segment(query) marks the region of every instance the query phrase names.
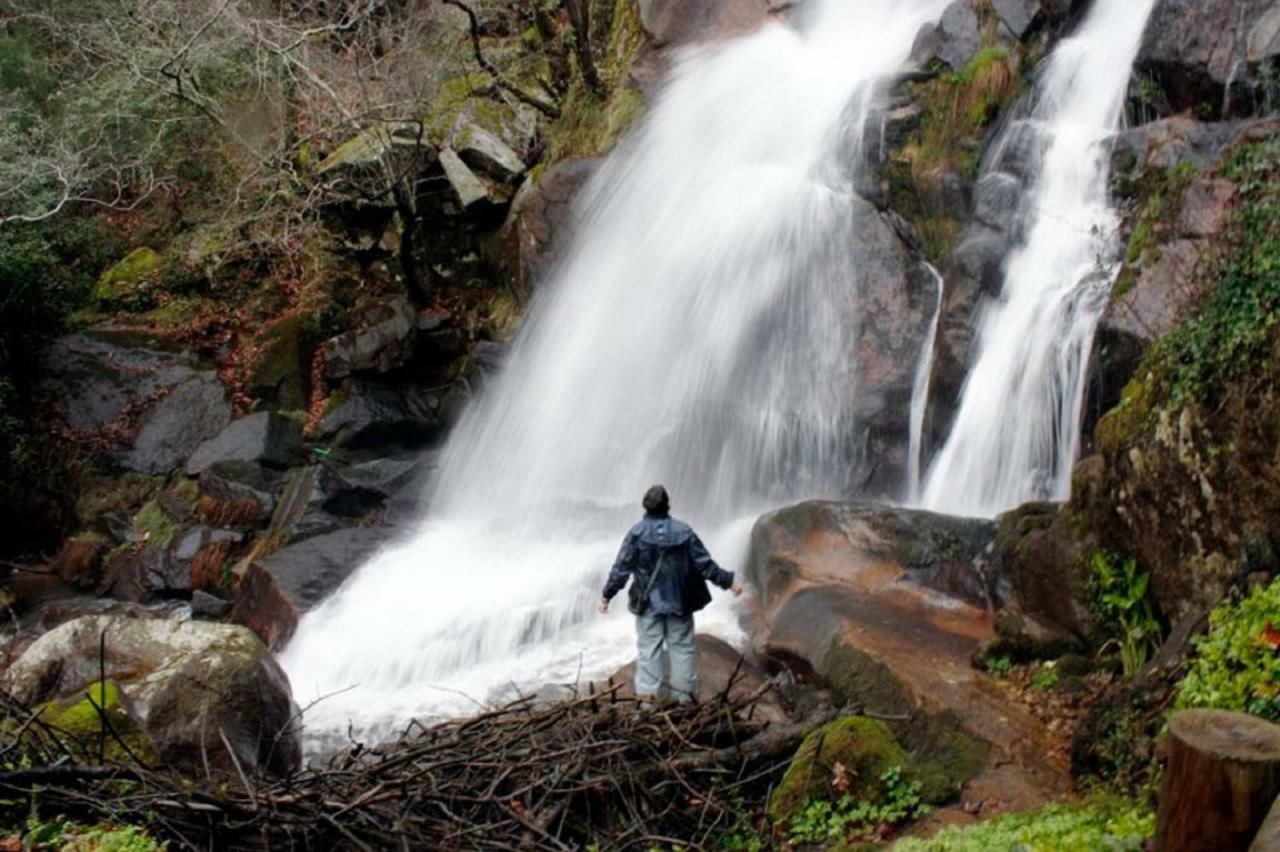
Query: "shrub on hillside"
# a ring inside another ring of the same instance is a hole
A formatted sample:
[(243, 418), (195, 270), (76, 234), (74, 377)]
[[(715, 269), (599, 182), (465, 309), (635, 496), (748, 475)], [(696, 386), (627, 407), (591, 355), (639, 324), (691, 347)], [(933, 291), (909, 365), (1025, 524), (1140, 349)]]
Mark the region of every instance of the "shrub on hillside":
[(1280, 578), (1265, 586), (1257, 587), (1241, 600), (1224, 602), (1211, 613), (1209, 632), (1195, 641), (1195, 657), (1185, 678), (1179, 686), (1176, 705), (1180, 709), (1204, 707), (1247, 712), (1280, 723)]

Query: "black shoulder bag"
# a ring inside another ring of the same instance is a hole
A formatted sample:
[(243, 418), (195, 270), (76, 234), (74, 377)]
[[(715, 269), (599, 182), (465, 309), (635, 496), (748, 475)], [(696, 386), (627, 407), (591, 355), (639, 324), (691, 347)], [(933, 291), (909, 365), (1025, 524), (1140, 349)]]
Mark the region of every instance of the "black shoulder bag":
[(645, 614), (649, 607), (649, 595), (665, 563), (666, 553), (664, 549), (660, 554), (648, 581), (641, 590), (640, 584), (633, 580), (628, 589), (628, 610), (637, 616)]

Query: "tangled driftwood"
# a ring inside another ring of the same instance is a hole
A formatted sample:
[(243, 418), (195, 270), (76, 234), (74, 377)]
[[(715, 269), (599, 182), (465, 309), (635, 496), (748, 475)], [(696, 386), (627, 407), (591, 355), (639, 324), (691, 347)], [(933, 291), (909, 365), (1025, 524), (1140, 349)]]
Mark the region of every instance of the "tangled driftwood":
[(741, 697), (731, 697), (736, 677), (719, 697), (691, 707), (642, 708), (613, 689), (545, 708), (526, 700), (472, 718), (428, 726), (413, 723), (392, 743), (370, 747), (354, 744), (323, 763), (286, 778), (238, 776), (195, 780), (135, 761), (130, 765), (95, 765), (84, 756), (108, 753), (101, 743), (78, 742), (29, 713), (11, 705), (0, 748), (0, 796), (25, 815), (34, 801), (41, 814), (145, 825), (176, 848), (355, 849), (411, 848), (557, 850), (582, 848), (593, 843), (604, 849), (711, 846), (745, 816), (743, 801), (763, 802), (809, 725), (765, 723), (753, 712), (769, 687)]

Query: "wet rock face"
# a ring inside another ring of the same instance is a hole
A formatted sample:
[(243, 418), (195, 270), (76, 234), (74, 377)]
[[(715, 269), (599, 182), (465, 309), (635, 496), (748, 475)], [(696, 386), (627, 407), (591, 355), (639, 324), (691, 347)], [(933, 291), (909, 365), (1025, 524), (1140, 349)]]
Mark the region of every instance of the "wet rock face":
[(571, 234), (574, 202), (603, 162), (599, 159), (565, 160), (548, 168), (535, 180), (528, 181), (521, 188), (513, 202), (501, 236), (518, 258), (518, 268), (514, 274), (520, 291), (527, 298), (546, 277), (568, 246)]
[(924, 263), (912, 253), (903, 236), (906, 227), (860, 198), (853, 201), (852, 237), (862, 248), (856, 268), (857, 292), (847, 305), (860, 321), (849, 323), (860, 330), (851, 356), (857, 372), (858, 393), (856, 419), (863, 433), (858, 443), (865, 447), (856, 485), (860, 494), (881, 495), (896, 499), (901, 494), (906, 475), (910, 401), (918, 362), (936, 308), (939, 283)]
[(259, 412), (237, 420), (213, 438), (200, 445), (187, 461), (185, 469), (188, 476), (197, 476), (217, 463), (232, 461), (257, 462), (276, 467), (287, 467), (302, 460), (302, 426), (301, 421), (271, 412)]
[[(288, 772), (300, 764), (300, 745), (294, 723), (297, 712), (285, 674), (257, 638), (243, 627), (208, 623), (88, 615), (66, 623), (37, 639), (0, 680), (5, 691), (26, 706), (35, 707), (51, 701), (81, 699), (86, 689), (104, 677), (118, 687), (124, 709), (145, 734), (152, 754), (165, 765), (202, 773), (205, 755), (212, 766), (231, 773), (237, 760), (246, 771)], [(105, 635), (105, 668), (99, 671), (99, 641)]]
[(753, 528), (748, 573), (765, 606), (772, 608), (798, 588), (808, 585), (833, 583), (861, 587), (869, 569), (877, 582), (898, 579), (985, 607), (992, 597), (976, 561), (995, 534), (992, 522), (868, 504), (813, 501), (763, 515)]
[(992, 7), (999, 19), (1010, 35), (1021, 40), (1044, 15), (1044, 9), (1040, 0), (992, 0)]
[[(1033, 641), (1064, 646), (1084, 641), (1094, 630), (1094, 620), (1087, 606), (1088, 594), (1085, 564), (1096, 548), (1096, 540), (1075, 534), (1069, 518), (1058, 504), (1028, 504), (1001, 516), (988, 570), (1003, 609), (1014, 617), (1007, 624), (1017, 623), (1017, 633)], [(1008, 630), (1001, 630), (1006, 638), (1013, 638)]]
[(914, 756), (942, 757), (949, 769), (926, 783), (940, 799), (954, 793), (957, 785), (986, 766), (988, 744), (992, 761), (1016, 762), (1029, 790), (1065, 789), (1067, 778), (1046, 760), (1040, 724), (987, 686), (969, 662), (975, 651), (993, 636), (987, 604), (995, 589), (981, 562), (996, 530), (992, 523), (868, 505), (811, 501), (763, 516), (753, 531), (748, 573), (762, 606), (752, 632), (753, 646), (771, 670), (786, 671), (800, 683), (824, 683), (837, 701), (867, 711), (905, 719), (891, 724), (894, 736)]
[(418, 447), (442, 437), (445, 428), (444, 399), (442, 391), (386, 381), (353, 380), (336, 394), (316, 430), (316, 437), (331, 444), (354, 448)]
[(273, 649), (281, 648), (292, 635), (302, 614), (324, 600), (386, 540), (387, 532), (379, 529), (355, 528), (311, 537), (252, 564), (241, 582), (240, 593), (231, 615), (232, 620), (253, 630)]
[(73, 334), (54, 340), (44, 354), (39, 392), (54, 400), (54, 408), (70, 429), (86, 433), (105, 433), (125, 447), (117, 459), (121, 467), (143, 473), (166, 473), (179, 465), (199, 444), (215, 435), (230, 422), (232, 411), (225, 392), (213, 371), (202, 369), (194, 356), (185, 350), (165, 348), (153, 341), (108, 334)]
[(922, 67), (937, 59), (955, 71), (963, 69), (977, 53), (980, 42), (980, 22), (971, 2), (967, 0), (956, 0), (944, 12), (937, 24), (925, 27), (918, 36), (911, 55), (913, 61)]
[(1280, 3), (1275, 0), (1160, 0), (1154, 8), (1138, 58), (1137, 69), (1159, 84), (1173, 112), (1192, 110), (1206, 117), (1234, 117), (1258, 114), (1267, 94), (1261, 91), (1258, 68), (1280, 57)]
[(122, 466), (138, 472), (153, 474), (165, 473), (179, 466), (202, 443), (220, 432), (231, 420), (232, 412), (225, 390), (213, 372), (200, 374), (172, 389), (142, 417), (133, 447), (121, 460)]
[(760, 25), (774, 8), (781, 8), (791, 4), (777, 0), (637, 0), (642, 25), (654, 44), (658, 46), (677, 45), (735, 35), (750, 31)]
[(398, 296), (379, 303), (367, 306), (360, 314), (353, 329), (324, 343), (321, 348), (325, 359), (325, 374), (330, 378), (343, 378), (358, 372), (386, 372), (405, 363), (411, 357), (418, 313), (407, 296)]

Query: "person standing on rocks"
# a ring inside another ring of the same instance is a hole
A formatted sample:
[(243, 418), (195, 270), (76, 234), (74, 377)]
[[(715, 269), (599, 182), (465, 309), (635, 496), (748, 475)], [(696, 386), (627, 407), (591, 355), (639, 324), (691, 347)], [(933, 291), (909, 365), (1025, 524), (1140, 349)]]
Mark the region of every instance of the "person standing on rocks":
[(629, 583), (628, 608), (636, 616), (637, 644), (635, 691), (641, 701), (657, 700), (665, 670), (669, 670), (671, 697), (680, 702), (693, 702), (697, 692), (697, 665), (693, 614), (711, 602), (707, 581), (740, 596), (742, 589), (732, 573), (719, 567), (690, 526), (670, 516), (670, 498), (664, 486), (656, 485), (648, 489), (641, 501), (646, 515), (627, 534), (604, 587), (599, 612), (607, 614), (611, 599)]

